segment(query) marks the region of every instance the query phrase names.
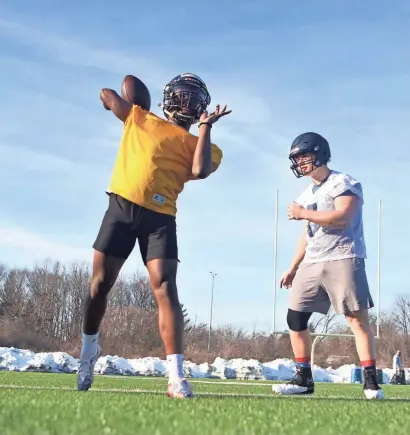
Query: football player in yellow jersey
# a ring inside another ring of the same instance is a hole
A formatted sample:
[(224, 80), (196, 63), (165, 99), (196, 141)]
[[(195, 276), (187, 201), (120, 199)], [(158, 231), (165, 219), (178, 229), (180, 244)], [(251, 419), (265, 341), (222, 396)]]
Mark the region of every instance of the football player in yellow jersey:
[[(90, 292), (86, 300), (83, 325), (83, 340), (77, 382), (78, 390), (85, 391), (92, 387), (94, 366), (101, 352), (98, 342), (98, 331), (107, 306), (107, 297), (116, 280), (121, 268), (133, 249), (137, 240), (144, 263), (147, 267), (151, 283), (158, 306), (160, 334), (166, 351), (169, 373), (168, 396), (178, 398), (194, 397), (190, 385), (184, 378), (183, 363), (183, 341), (184, 321), (176, 286), (178, 255), (176, 219), (176, 199), (187, 181), (207, 178), (221, 164), (222, 151), (211, 142), (211, 129), (214, 123), (231, 112), (217, 105), (214, 113), (208, 114), (207, 108), (212, 100), (204, 82), (195, 74), (181, 74), (165, 86), (162, 105), (166, 120), (160, 118), (150, 112), (150, 95), (144, 84), (140, 83), (138, 105), (129, 103), (112, 90), (106, 89), (101, 90), (101, 99), (105, 108), (112, 111), (124, 124), (124, 132), (108, 191), (109, 205), (102, 222), (94, 247), (93, 273)], [(199, 121), (199, 136), (189, 133), (190, 127)]]

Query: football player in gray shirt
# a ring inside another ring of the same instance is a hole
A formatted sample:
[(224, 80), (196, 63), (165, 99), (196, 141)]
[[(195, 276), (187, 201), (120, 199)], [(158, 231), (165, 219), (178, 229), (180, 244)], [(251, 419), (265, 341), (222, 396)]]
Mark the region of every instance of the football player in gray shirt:
[(298, 136), (292, 143), (289, 156), (292, 163), (291, 168), (297, 178), (310, 177), (311, 183), (298, 199), (288, 207), (288, 220), (304, 220), (304, 229), (293, 260), (290, 267), (281, 278), (280, 287), (290, 288), (290, 300), (287, 318), (296, 365), (296, 374), (294, 379), (287, 383), (273, 386), (273, 390), (280, 394), (313, 394), (314, 384), (310, 363), (311, 343), (308, 322), (313, 313), (327, 314), (332, 305), (336, 314), (344, 314), (354, 334), (358, 353), (364, 373), (364, 394), (369, 399), (383, 399), (383, 392), (377, 382), (376, 373), (376, 357), (374, 333), (369, 323), (368, 310), (374, 306), (370, 292), (365, 269), (366, 247), (364, 238), (362, 217), (363, 199), (362, 184), (349, 175), (328, 168), (331, 155), (330, 147), (326, 139), (317, 133), (308, 132)]

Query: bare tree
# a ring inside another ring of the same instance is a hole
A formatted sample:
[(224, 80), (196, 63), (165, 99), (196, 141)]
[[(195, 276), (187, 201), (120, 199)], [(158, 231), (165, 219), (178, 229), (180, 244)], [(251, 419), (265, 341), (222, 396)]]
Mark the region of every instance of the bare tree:
[[(49, 261), (27, 269), (10, 269), (0, 262), (0, 346), (11, 346), (29, 348), (33, 350), (64, 350), (78, 357), (80, 344), (84, 299), (90, 290), (91, 270), (88, 264), (82, 263), (63, 264)], [(132, 276), (123, 276), (118, 279), (110, 295), (107, 313), (102, 325), (101, 336), (104, 352), (130, 357), (147, 356), (165, 356), (159, 334), (157, 305), (147, 276), (137, 272)], [(264, 361), (280, 358), (293, 358), (289, 335), (275, 336), (267, 335), (254, 329), (250, 332), (228, 325), (213, 328), (211, 337), (212, 353), (207, 352), (208, 328), (206, 324), (191, 320), (184, 308), (186, 357), (196, 362), (212, 361), (217, 355), (226, 358), (254, 358)], [(402, 349), (404, 358), (410, 358), (410, 298), (403, 296), (398, 298), (393, 311), (382, 313), (380, 326), (382, 338), (377, 341), (378, 367), (391, 366), (391, 357), (397, 349)], [(331, 339), (320, 343), (317, 354), (317, 361), (324, 364), (330, 355), (339, 363), (358, 362), (354, 340)], [(338, 323), (335, 313), (331, 312), (326, 316), (313, 316), (309, 324), (310, 332), (352, 334), (348, 327)], [(376, 329), (376, 316), (370, 315), (371, 326)]]
[(332, 310), (326, 315), (320, 315), (312, 316), (308, 326), (309, 331), (313, 333), (318, 333), (327, 334), (332, 332), (339, 324), (337, 320), (337, 316)]
[(410, 333), (410, 298), (401, 296), (397, 300), (393, 312), (393, 320), (399, 333), (402, 337), (405, 351), (406, 355), (410, 355), (410, 343), (409, 339)]

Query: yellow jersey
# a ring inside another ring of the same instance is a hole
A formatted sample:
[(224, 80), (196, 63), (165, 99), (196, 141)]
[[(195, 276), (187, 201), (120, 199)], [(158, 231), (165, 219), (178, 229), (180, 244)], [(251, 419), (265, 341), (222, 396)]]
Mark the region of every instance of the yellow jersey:
[[(198, 138), (180, 127), (134, 105), (125, 123), (122, 139), (108, 190), (138, 205), (160, 213), (175, 215), (177, 210), (176, 203), (178, 196), (183, 190), (185, 183), (192, 179), (192, 164)], [(212, 144), (212, 172), (216, 170), (222, 161), (222, 152), (216, 145)]]

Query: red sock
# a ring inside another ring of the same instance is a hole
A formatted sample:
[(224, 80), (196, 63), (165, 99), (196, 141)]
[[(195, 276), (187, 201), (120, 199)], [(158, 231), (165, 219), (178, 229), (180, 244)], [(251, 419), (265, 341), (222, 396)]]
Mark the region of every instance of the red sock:
[(376, 367), (376, 360), (368, 360), (364, 361), (361, 361), (361, 365), (363, 368)]
[(295, 358), (295, 361), (296, 365), (307, 368), (309, 368), (311, 367), (310, 360), (311, 360), (310, 357), (303, 357), (299, 358)]

